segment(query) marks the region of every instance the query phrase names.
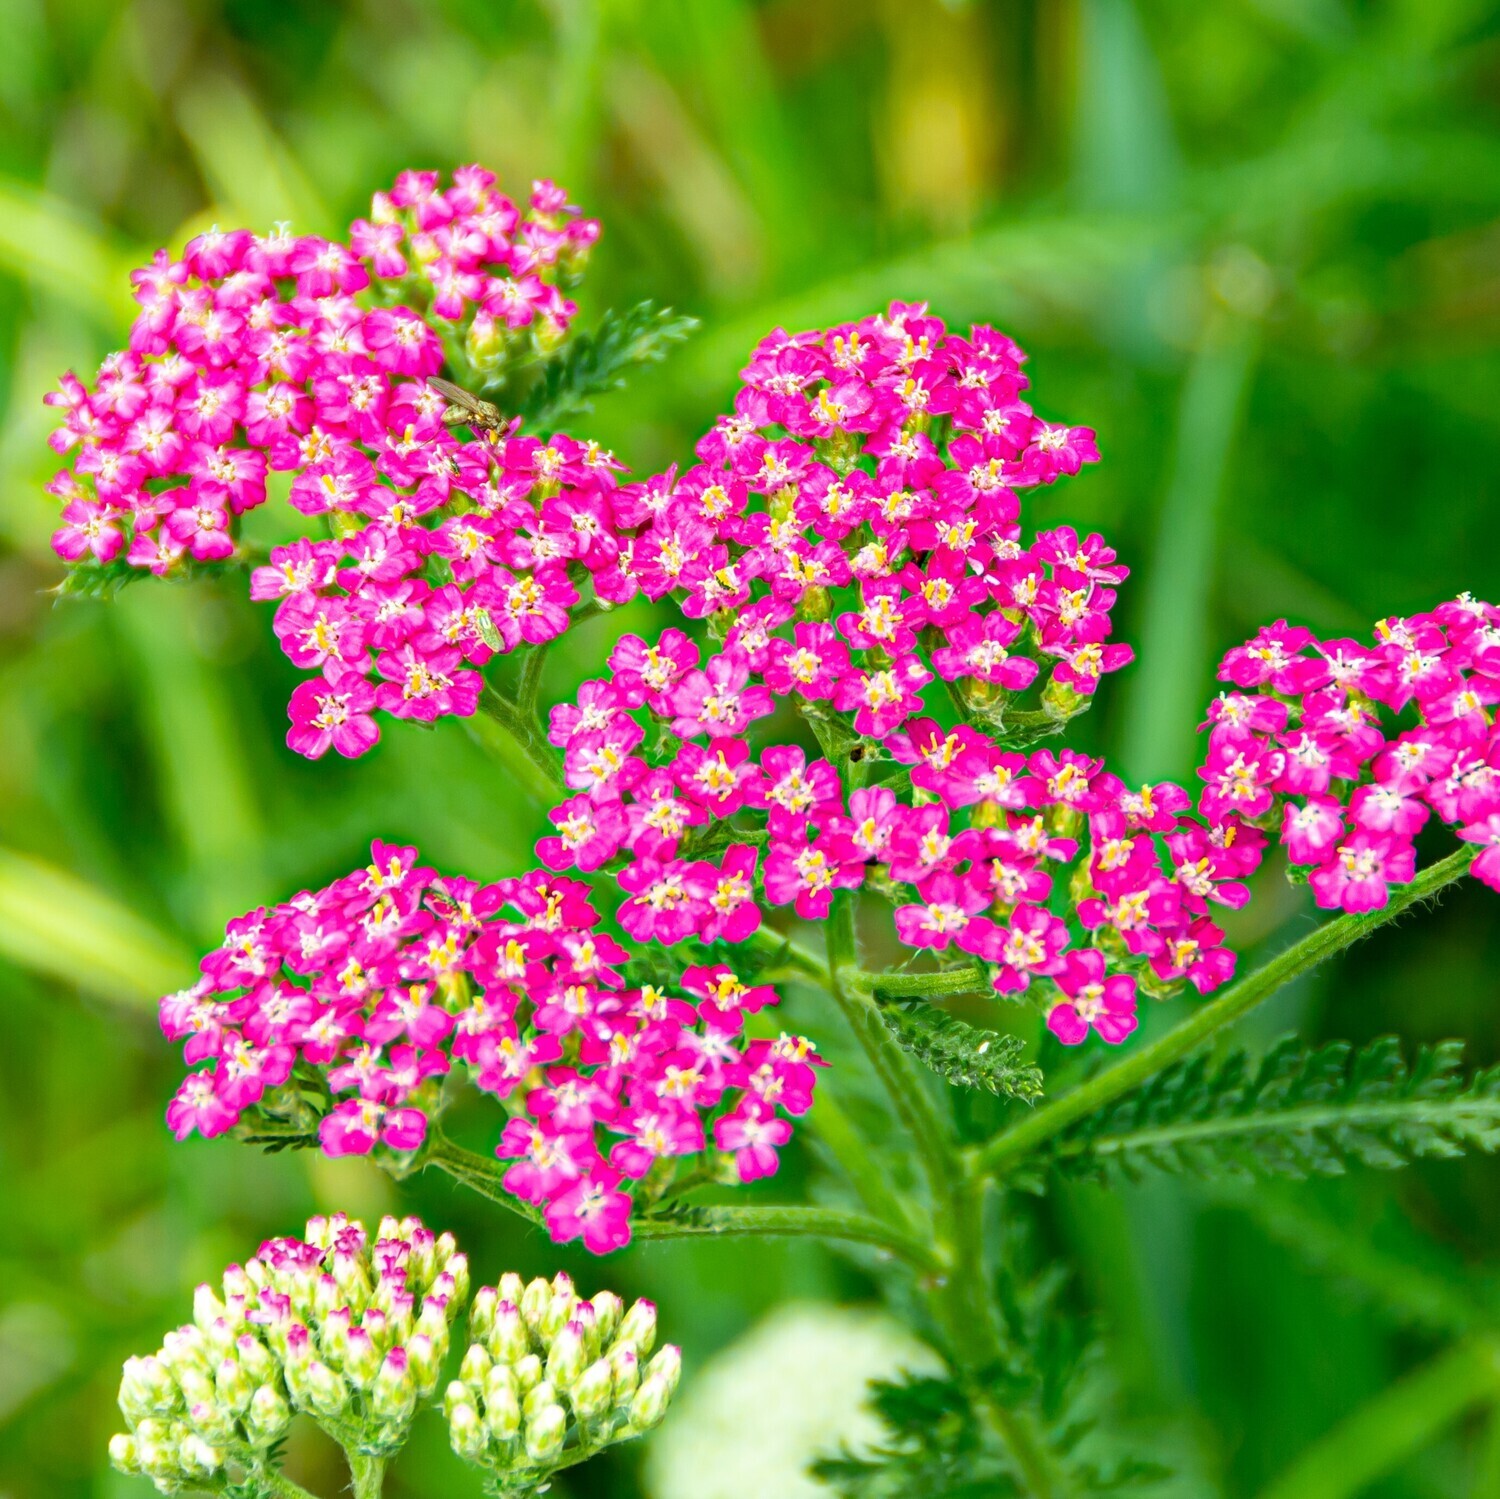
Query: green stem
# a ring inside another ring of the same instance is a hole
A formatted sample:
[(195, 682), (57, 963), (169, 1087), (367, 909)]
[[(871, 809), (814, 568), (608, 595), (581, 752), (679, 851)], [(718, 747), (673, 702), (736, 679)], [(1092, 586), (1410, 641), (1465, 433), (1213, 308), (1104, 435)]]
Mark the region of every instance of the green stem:
[(351, 1473), (353, 1499), (381, 1499), (386, 1463), (385, 1458), (345, 1449)]
[(1468, 1409), (1500, 1396), (1500, 1346), (1486, 1336), (1459, 1342), (1419, 1369), (1391, 1385), (1318, 1440), (1262, 1493), (1261, 1499), (1347, 1499), (1419, 1451)]
[(543, 1219), (538, 1212), (504, 1189), (502, 1182), (505, 1168), (496, 1161), (458, 1145), (443, 1135), (436, 1135), (430, 1142), (422, 1158), (423, 1166), (433, 1166), (449, 1175), (462, 1185), (537, 1225), (542, 1225)]
[(935, 1205), (945, 1197), (958, 1165), (950, 1143), (950, 1137), (910, 1059), (894, 1040), (871, 995), (863, 988), (857, 959), (853, 900), (847, 891), (835, 896), (825, 927), (829, 964), (830, 991), (879, 1078), (896, 1113), (911, 1136), (923, 1166)]
[(262, 1481), (268, 1490), (284, 1499), (318, 1499), (318, 1497), (278, 1471), (270, 1469), (265, 1469), (257, 1472), (255, 1476)]
[(1396, 918), (1413, 905), (1426, 900), (1467, 873), (1476, 850), (1465, 847), (1421, 872), (1411, 884), (1393, 891), (1389, 904), (1382, 911), (1345, 915), (1325, 923), (1197, 1011), (1188, 1020), (1055, 1101), (1040, 1108), (971, 1153), (978, 1170), (1001, 1174), (1074, 1122), (1094, 1112), (1142, 1084), (1265, 1001), (1285, 985)]
[(948, 1273), (935, 1282), (929, 1296), (935, 1317), (947, 1336), (959, 1374), (980, 1419), (1012, 1455), (1030, 1499), (1058, 1499), (1066, 1487), (1029, 1410), (1001, 1405), (993, 1393), (993, 1379), (1004, 1358), (1004, 1347), (995, 1315), (995, 1302), (985, 1250), (984, 1209), (985, 1180), (966, 1175), (956, 1160), (937, 1219)]
[(549, 648), (548, 642), (532, 646), (523, 663), (519, 679), (516, 696), (517, 709), (523, 721), (529, 724), (537, 723), (537, 707), (543, 671)]
[(478, 710), (467, 722), (471, 735), (512, 773), (533, 799), (549, 805), (567, 792), (559, 759), (540, 731), (534, 720), (524, 716), (517, 705), (486, 684), (479, 701)]
[(967, 966), (957, 969), (914, 973), (892, 972), (884, 973), (860, 972), (858, 982), (879, 998), (897, 999), (916, 998), (931, 1000), (966, 995), (986, 993), (993, 999), (993, 991), (974, 966)]
[(813, 1236), (837, 1241), (868, 1244), (884, 1249), (918, 1269), (930, 1273), (941, 1268), (931, 1246), (916, 1235), (870, 1217), (833, 1209), (793, 1205), (760, 1207), (698, 1206), (682, 1208), (671, 1218), (637, 1220), (633, 1228), (637, 1240), (661, 1240), (683, 1237), (726, 1237), (739, 1236), (784, 1237)]

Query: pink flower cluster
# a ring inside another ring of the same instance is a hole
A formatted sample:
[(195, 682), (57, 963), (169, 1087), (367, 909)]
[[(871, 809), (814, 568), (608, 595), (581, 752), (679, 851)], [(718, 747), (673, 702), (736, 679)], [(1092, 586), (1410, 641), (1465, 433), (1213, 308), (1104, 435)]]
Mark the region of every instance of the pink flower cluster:
[(791, 335), (778, 331), (756, 348), (734, 407), (696, 447), (701, 462), (680, 475), (673, 469), (619, 494), (639, 508), (623, 519), (650, 521), (631, 549), (627, 568), (652, 599), (672, 593), (690, 619), (732, 611), (750, 644), (796, 618), (821, 622), (779, 653), (776, 670), (805, 700), (839, 696), (838, 707), (857, 711), (861, 733), (887, 733), (912, 711), (921, 687), (935, 676), (970, 687), (983, 703), (1030, 686), (1046, 658), (1057, 686), (1088, 696), (1102, 674), (1128, 662), (1129, 647), (1107, 643), (1115, 586), (1127, 573), (1097, 535), (1081, 540), (1065, 526), (1021, 546), (1017, 490), (1048, 483), (1098, 457), (1090, 430), (1046, 424), (1018, 396), (1027, 383), (1018, 346), (990, 328), (975, 328), (967, 338), (950, 333), (921, 306), (892, 305), (888, 313), (820, 332)]
[[(619, 640), (604, 677), (552, 712), (550, 740), (563, 750), (565, 783), (577, 793), (549, 813), (557, 832), (537, 845), (549, 869), (613, 870), (624, 897), (617, 919), (636, 941), (744, 940), (762, 924), (762, 902), (822, 920), (837, 891), (865, 888), (892, 901), (900, 941), (982, 964), (999, 993), (1049, 993), (1052, 1030), (1070, 1044), (1095, 1031), (1116, 1042), (1135, 1028), (1136, 973), (1156, 989), (1185, 980), (1207, 993), (1234, 970), (1209, 905), (1240, 905), (1265, 839), (1238, 817), (1197, 818), (1183, 789), (1169, 784), (1130, 792), (1097, 761), (1068, 750), (1023, 752), (1027, 741), (1058, 728), (1131, 650), (1107, 641), (1116, 585), (1127, 573), (1101, 538), (1058, 526), (1023, 546), (1017, 488), (1048, 482), (1095, 456), (1091, 433), (1042, 423), (1019, 401), (1021, 351), (991, 328), (958, 339), (921, 308), (893, 307), (888, 315), (814, 335), (775, 335), (757, 350), (734, 408), (699, 445), (700, 467), (619, 491), (652, 499), (656, 519), (633, 547), (633, 571), (651, 595), (674, 587), (687, 615), (715, 615), (723, 644), (709, 656), (682, 630)], [(771, 721), (783, 706), (796, 708), (826, 753), (774, 741)], [(950, 729), (931, 716), (928, 686), (941, 676), (961, 722)], [(1053, 672), (1036, 710), (1010, 716), (1049, 658)]]
[(606, 453), (558, 434), (546, 442), (516, 435), (486, 444), (455, 445), (445, 433), (426, 451), (444, 458), (438, 488), (462, 494), (462, 508), (440, 499), (434, 525), (376, 520), (335, 540), (306, 540), (273, 550), (269, 564), (252, 573), (251, 597), (278, 601), (274, 629), (285, 653), (297, 666), (319, 672), (294, 690), (289, 706), (288, 747), (313, 759), (332, 749), (350, 757), (365, 753), (379, 738), (373, 710), (430, 723), (442, 715), (471, 716), (485, 684), (478, 668), (523, 644), (542, 645), (567, 631), (580, 596), (569, 567), (586, 568), (598, 599), (620, 592), (621, 579), (608, 516), (616, 465)]
[(422, 719), (473, 712), (479, 678), (459, 666), (562, 631), (576, 592), (565, 577), (566, 563), (593, 548), (578, 538), (609, 523), (600, 492), (614, 481), (609, 456), (564, 438), (460, 442), (442, 423), (446, 401), (425, 383), (460, 346), (473, 370), (492, 368), (522, 338), (545, 348), (561, 338), (576, 310), (557, 283), (574, 278), (598, 232), (551, 182), (536, 183), (527, 213), (497, 190), (492, 173), (476, 166), (458, 168), (446, 190), (435, 172), (404, 172), (341, 243), (316, 237), (214, 230), (191, 241), (179, 261), (162, 252), (132, 278), (141, 307), (127, 349), (106, 359), (91, 390), (70, 374), (47, 400), (64, 416), (51, 445), (74, 461), (47, 486), (65, 505), (53, 547), (84, 573), (147, 571), (160, 575), (241, 558), (241, 516), (266, 501), (269, 473), (291, 474), (289, 504), (338, 538), (277, 548), (253, 579), (253, 597), (282, 600), (276, 631), (293, 662), (322, 672), (293, 698), (290, 744), (304, 754), (363, 753), (377, 738), (371, 707)]
[(659, 1161), (676, 1161), (715, 1146), (732, 1154), (743, 1181), (774, 1173), (792, 1129), (787, 1118), (810, 1108), (819, 1057), (805, 1039), (746, 1039), (745, 1016), (777, 1002), (771, 988), (745, 986), (723, 963), (686, 968), (679, 994), (628, 985), (619, 966), (628, 955), (599, 925), (584, 884), (536, 874), (483, 886), (419, 866), (415, 850), (375, 843), (369, 868), (230, 923), (222, 946), (204, 958), (198, 984), (161, 1002), (161, 1024), (169, 1039), (182, 1041), (191, 1071), (167, 1111), (173, 1134), (215, 1136), (235, 1127), (316, 1130), (326, 1155), (417, 1151), (443, 1101), (442, 1079), (457, 1065), (511, 1111), (498, 1152), (514, 1162), (504, 1177), (508, 1191), (543, 1210), (552, 1235), (603, 1252), (629, 1241), (630, 1191)]
[(1474, 861), (1473, 874), (1500, 890), (1500, 734), (1488, 711), (1500, 698), (1500, 609), (1465, 595), (1430, 612), (1378, 622), (1372, 644), (1345, 639), (1320, 640), (1309, 630), (1279, 621), (1225, 656), (1218, 675), (1235, 689), (1222, 694), (1208, 711), (1209, 746), (1199, 807), (1209, 817), (1234, 813), (1278, 830), (1291, 862), (1304, 872), (1320, 907), (1365, 912), (1386, 906), (1390, 887), (1411, 881), (1416, 865), (1414, 839), (1433, 813), (1483, 850)]

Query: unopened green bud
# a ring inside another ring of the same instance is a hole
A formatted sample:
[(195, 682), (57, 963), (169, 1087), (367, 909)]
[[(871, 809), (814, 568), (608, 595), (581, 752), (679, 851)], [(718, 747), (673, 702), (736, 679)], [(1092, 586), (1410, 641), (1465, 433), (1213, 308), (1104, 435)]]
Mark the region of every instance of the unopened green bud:
[(629, 1423), (634, 1432), (644, 1432), (656, 1426), (663, 1418), (671, 1398), (672, 1391), (665, 1379), (645, 1378), (632, 1399), (629, 1409)]
[[(471, 1282), (468, 1256), (460, 1252), (449, 1253), (444, 1266), (444, 1273), (453, 1279), (454, 1289), (449, 1296), (449, 1305), (456, 1306), (463, 1303), (468, 1298)], [(447, 1238), (451, 1241), (451, 1235), (443, 1235)]]
[(233, 1440), (235, 1435), (233, 1419), (230, 1413), (214, 1402), (199, 1402), (190, 1407), (187, 1420), (196, 1433), (214, 1444), (223, 1444)]
[(133, 1434), (125, 1433), (117, 1433), (110, 1438), (108, 1449), (111, 1464), (120, 1472), (131, 1475), (139, 1475), (142, 1471), (135, 1438)]
[(541, 1359), (536, 1354), (529, 1354), (510, 1366), (516, 1377), (518, 1388), (524, 1393), (534, 1389), (543, 1379), (543, 1369)]
[(1075, 691), (1071, 686), (1059, 681), (1054, 673), (1043, 690), (1041, 697), (1042, 706), (1049, 715), (1060, 720), (1066, 720), (1078, 714), (1088, 703), (1088, 699)]
[(620, 1297), (611, 1291), (603, 1290), (594, 1294), (591, 1300), (595, 1315), (597, 1330), (602, 1346), (608, 1346), (619, 1326), (624, 1313), (624, 1304)]
[(377, 1351), (383, 1354), (400, 1341), (390, 1318), (376, 1306), (367, 1309), (361, 1320), (361, 1324)]
[(651, 1352), (655, 1342), (657, 1317), (655, 1305), (650, 1300), (641, 1299), (632, 1304), (622, 1320), (615, 1342), (623, 1344), (628, 1343), (643, 1357)]
[(408, 1352), (402, 1348), (393, 1348), (386, 1355), (374, 1379), (370, 1393), (370, 1409), (376, 1419), (387, 1425), (399, 1425), (409, 1421), (415, 1410), (417, 1395), (416, 1383), (410, 1370)]
[(359, 1256), (349, 1252), (338, 1252), (333, 1257), (332, 1274), (344, 1301), (355, 1313), (362, 1312), (368, 1303), (373, 1290), (365, 1264)]
[(537, 1412), (549, 1405), (557, 1403), (558, 1395), (556, 1387), (549, 1381), (544, 1379), (526, 1391), (522, 1399), (522, 1409), (528, 1419)]
[(218, 1296), (211, 1285), (204, 1283), (195, 1287), (193, 1305), (193, 1321), (201, 1329), (208, 1329), (213, 1322), (225, 1316), (226, 1310), (225, 1304)]
[(639, 1361), (633, 1347), (624, 1343), (613, 1348), (608, 1356), (613, 1382), (613, 1396), (615, 1404), (626, 1405), (639, 1387), (640, 1375)]
[(184, 1430), (179, 1424), (149, 1417), (138, 1425), (135, 1434), (137, 1459), (141, 1470), (159, 1482), (172, 1480), (180, 1475), (179, 1450)]
[(517, 1305), (528, 1329), (535, 1332), (539, 1329), (542, 1317), (551, 1303), (553, 1294), (551, 1284), (543, 1278), (538, 1277), (527, 1284)]
[(195, 1367), (188, 1367), (181, 1370), (176, 1377), (185, 1404), (190, 1408), (196, 1405), (216, 1403), (217, 1397), (215, 1382), (211, 1377)]
[(381, 1366), (381, 1355), (369, 1333), (361, 1327), (351, 1328), (348, 1336), (343, 1363), (345, 1376), (358, 1388), (367, 1388), (374, 1379)]
[(181, 1469), (188, 1478), (206, 1477), (218, 1471), (225, 1463), (225, 1454), (222, 1449), (195, 1433), (186, 1436), (181, 1443), (178, 1452), (178, 1459)]
[(525, 1433), (525, 1447), (528, 1458), (535, 1464), (547, 1463), (561, 1452), (566, 1433), (567, 1417), (562, 1407), (556, 1404), (548, 1404), (527, 1418)]
[(504, 1444), (516, 1438), (520, 1431), (522, 1422), (522, 1407), (514, 1388), (500, 1387), (492, 1392), (487, 1389), (485, 1400), (485, 1424), (491, 1436), (497, 1443)]
[(478, 1342), (469, 1345), (461, 1363), (459, 1373), (462, 1380), (481, 1384), (494, 1362), (488, 1350)]
[(450, 1381), (445, 1389), (442, 1403), (445, 1417), (450, 1419), (454, 1406), (475, 1403), (475, 1395), (473, 1387), (469, 1382), (461, 1379)]
[(215, 1390), (218, 1403), (238, 1416), (247, 1409), (255, 1389), (255, 1382), (240, 1365), (237, 1360), (225, 1359), (220, 1364), (215, 1376)]
[(446, 1349), (438, 1350), (432, 1339), (423, 1334), (418, 1334), (405, 1345), (411, 1376), (417, 1388), (418, 1398), (426, 1399), (435, 1388)]
[(601, 1418), (614, 1402), (613, 1375), (609, 1360), (601, 1358), (586, 1367), (570, 1389), (570, 1399), (574, 1410), (579, 1419), (585, 1422), (594, 1422)]
[(341, 1376), (320, 1361), (315, 1360), (308, 1365), (303, 1375), (306, 1403), (315, 1413), (327, 1416), (339, 1414), (346, 1407), (349, 1397), (348, 1387)]
[(546, 1363), (547, 1379), (561, 1389), (568, 1389), (583, 1369), (587, 1360), (587, 1348), (584, 1329), (578, 1321), (569, 1321), (552, 1340)]
[(502, 1364), (495, 1364), (487, 1372), (481, 1384), (486, 1406), (508, 1396), (513, 1399), (520, 1399), (521, 1389), (514, 1370), (510, 1366)]
[(312, 1294), (309, 1312), (314, 1318), (326, 1318), (341, 1307), (344, 1299), (336, 1278), (331, 1274), (324, 1273), (317, 1278)]
[(444, 1305), (442, 1299), (430, 1296), (425, 1298), (413, 1326), (414, 1333), (428, 1336), (446, 1350), (449, 1341), (451, 1322), (448, 1305)]
[(531, 1339), (523, 1313), (511, 1303), (501, 1302), (495, 1312), (487, 1343), (489, 1350), (497, 1360), (514, 1363), (531, 1353)]
[(129, 1423), (135, 1425), (150, 1414), (165, 1414), (181, 1406), (180, 1392), (167, 1367), (154, 1356), (128, 1358), (123, 1365), (119, 1397), (120, 1408)]
[(648, 1380), (664, 1380), (668, 1383), (669, 1394), (675, 1391), (680, 1381), (682, 1365), (681, 1349), (674, 1345), (669, 1344), (663, 1346), (645, 1367), (642, 1376), (643, 1383)]
[(211, 1374), (212, 1368), (202, 1331), (194, 1325), (187, 1325), (166, 1334), (157, 1356), (176, 1378), (183, 1369), (194, 1368), (205, 1374)]
[(473, 1404), (459, 1403), (448, 1409), (447, 1414), (450, 1432), (450, 1442), (454, 1452), (461, 1458), (474, 1463), (482, 1461), (487, 1447), (486, 1430)]
[(815, 622), (828, 621), (832, 616), (832, 599), (828, 590), (820, 586), (805, 588), (795, 616), (800, 620)]
[(555, 1294), (542, 1313), (538, 1326), (540, 1337), (545, 1343), (549, 1343), (558, 1335), (571, 1319), (576, 1299), (570, 1290)]
[(498, 1295), (500, 1299), (509, 1301), (518, 1307), (525, 1291), (525, 1283), (519, 1275), (513, 1272), (506, 1272), (500, 1279), (498, 1286)]
[(268, 1384), (262, 1384), (254, 1392), (244, 1419), (245, 1428), (253, 1446), (268, 1446), (280, 1440), (290, 1426), (291, 1412), (288, 1403), (278, 1390)]
[(272, 1381), (277, 1371), (277, 1364), (270, 1352), (253, 1334), (244, 1333), (235, 1341), (236, 1356), (241, 1366), (254, 1382), (267, 1383)]
[(485, 1286), (476, 1291), (469, 1309), (469, 1329), (471, 1338), (478, 1342), (487, 1341), (494, 1321), (497, 1306), (506, 1298), (494, 1288)]

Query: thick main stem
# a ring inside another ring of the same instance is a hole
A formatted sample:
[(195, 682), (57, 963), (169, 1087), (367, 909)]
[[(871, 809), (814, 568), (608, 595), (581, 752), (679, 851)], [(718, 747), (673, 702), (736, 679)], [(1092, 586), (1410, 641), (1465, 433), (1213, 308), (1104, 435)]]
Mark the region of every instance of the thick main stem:
[(280, 1472), (272, 1469), (264, 1469), (256, 1475), (278, 1499), (318, 1499), (318, 1497)]
[(982, 1172), (1002, 1173), (1067, 1127), (1139, 1086), (1265, 1001), (1288, 983), (1398, 917), (1408, 908), (1430, 897), (1468, 872), (1475, 850), (1465, 847), (1421, 872), (1412, 883), (1393, 892), (1388, 906), (1378, 912), (1345, 915), (1322, 925), (1193, 1014), (1187, 1021), (1052, 1103), (1046, 1104), (972, 1153), (973, 1165)]
[(381, 1499), (386, 1463), (386, 1458), (348, 1450), (347, 1456), (351, 1473), (353, 1499)]

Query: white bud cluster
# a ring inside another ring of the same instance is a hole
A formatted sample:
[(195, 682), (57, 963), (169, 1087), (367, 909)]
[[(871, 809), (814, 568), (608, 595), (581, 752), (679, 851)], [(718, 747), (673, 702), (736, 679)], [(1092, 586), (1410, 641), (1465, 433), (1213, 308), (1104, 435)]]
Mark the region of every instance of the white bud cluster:
[(168, 1334), (157, 1354), (126, 1360), (118, 1401), (130, 1429), (110, 1441), (110, 1458), (121, 1471), (149, 1476), (163, 1493), (196, 1486), (230, 1466), (260, 1473), (299, 1409), (373, 1455), (388, 1455), (400, 1447), (419, 1403), (433, 1395), (450, 1341), (450, 1326), (469, 1293), (468, 1263), (449, 1234), (435, 1235), (415, 1218), (382, 1220), (372, 1242), (362, 1223), (338, 1215), (308, 1221), (305, 1239), (270, 1239), (253, 1260), (227, 1268), (220, 1289), (204, 1283), (195, 1292), (192, 1322)]
[(628, 1309), (612, 1291), (581, 1300), (565, 1272), (550, 1281), (538, 1277), (526, 1285), (514, 1273), (502, 1277), (498, 1287), (480, 1287), (470, 1310), (471, 1339), (457, 1379), (448, 1386), (443, 1400), (453, 1448), (464, 1459), (488, 1469), (511, 1488), (541, 1483), (549, 1474), (610, 1444), (642, 1434), (661, 1421), (681, 1374), (681, 1350), (668, 1344), (650, 1357), (656, 1338), (656, 1308), (642, 1299)]

